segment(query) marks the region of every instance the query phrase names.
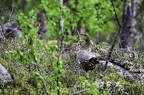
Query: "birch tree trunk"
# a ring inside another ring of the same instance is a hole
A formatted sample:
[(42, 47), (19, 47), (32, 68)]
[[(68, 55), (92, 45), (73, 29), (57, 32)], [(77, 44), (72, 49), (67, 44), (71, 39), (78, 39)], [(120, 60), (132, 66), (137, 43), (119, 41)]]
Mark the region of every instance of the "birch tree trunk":
[[(64, 14), (60, 13), (60, 35), (58, 41), (58, 46), (61, 50), (62, 49), (63, 43), (63, 39), (62, 34), (64, 30), (64, 24), (63, 26), (64, 20), (63, 15)], [(60, 0), (60, 11), (63, 7), (63, 0)]]

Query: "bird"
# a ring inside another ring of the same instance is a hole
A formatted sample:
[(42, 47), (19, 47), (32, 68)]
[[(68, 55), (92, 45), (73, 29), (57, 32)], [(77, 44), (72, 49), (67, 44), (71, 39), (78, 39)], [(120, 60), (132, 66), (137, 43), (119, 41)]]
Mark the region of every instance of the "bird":
[(91, 51), (93, 44), (93, 43), (90, 38), (88, 34), (80, 34), (80, 37), (81, 35), (84, 39), (84, 44), (80, 46), (79, 50), (77, 52), (76, 57), (78, 61), (78, 63), (80, 63), (84, 71), (88, 72), (89, 70), (93, 70), (95, 68), (96, 64), (100, 63), (99, 62), (94, 52), (91, 52)]

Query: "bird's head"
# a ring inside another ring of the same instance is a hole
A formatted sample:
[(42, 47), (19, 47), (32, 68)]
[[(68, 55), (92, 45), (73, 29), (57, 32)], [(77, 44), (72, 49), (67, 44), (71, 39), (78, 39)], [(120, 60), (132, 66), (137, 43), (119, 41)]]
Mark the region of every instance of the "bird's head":
[(80, 34), (84, 39), (85, 44), (93, 45), (93, 42), (91, 40), (89, 35), (87, 34), (81, 34), (83, 33)]
[(93, 43), (90, 39), (89, 35), (85, 34), (79, 34), (83, 37), (84, 41), (83, 45), (81, 45), (81, 50), (86, 50), (91, 51), (91, 47), (93, 46)]

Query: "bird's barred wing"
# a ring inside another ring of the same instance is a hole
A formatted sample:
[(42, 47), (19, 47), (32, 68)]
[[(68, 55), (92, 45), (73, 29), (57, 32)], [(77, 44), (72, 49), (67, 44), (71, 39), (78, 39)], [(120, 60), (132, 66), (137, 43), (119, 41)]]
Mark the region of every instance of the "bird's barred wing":
[(84, 50), (81, 50), (77, 52), (77, 58), (80, 62), (89, 61), (91, 58), (96, 57), (94, 53)]

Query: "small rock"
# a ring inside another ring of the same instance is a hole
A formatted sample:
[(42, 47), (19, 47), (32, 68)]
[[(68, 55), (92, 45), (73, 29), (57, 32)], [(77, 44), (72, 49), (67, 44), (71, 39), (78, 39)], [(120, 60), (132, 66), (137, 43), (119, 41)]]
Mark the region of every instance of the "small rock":
[(12, 79), (11, 75), (10, 74), (5, 68), (6, 67), (3, 67), (0, 63), (0, 85), (4, 85), (2, 84), (7, 83), (11, 81)]

